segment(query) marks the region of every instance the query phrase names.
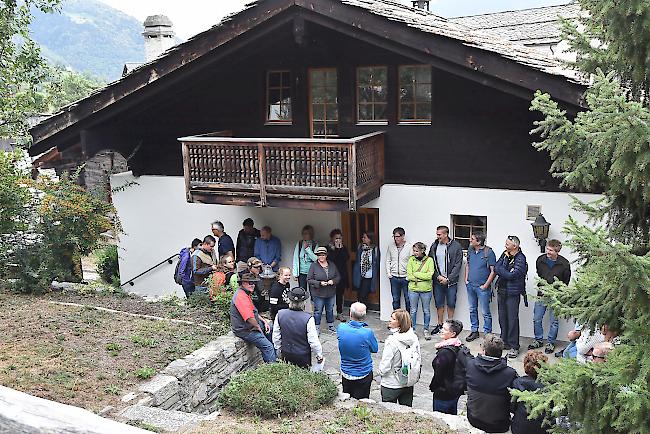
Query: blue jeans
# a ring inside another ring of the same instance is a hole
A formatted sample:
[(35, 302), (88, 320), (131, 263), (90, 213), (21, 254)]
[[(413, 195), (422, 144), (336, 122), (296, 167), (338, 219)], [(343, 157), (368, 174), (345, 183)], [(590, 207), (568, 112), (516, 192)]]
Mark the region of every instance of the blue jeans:
[(336, 296), (335, 295), (325, 298), (324, 297), (312, 296), (312, 300), (314, 307), (314, 311), (313, 313), (315, 325), (318, 327), (321, 323), (322, 313), (323, 308), (325, 308), (326, 316), (326, 320), (329, 326), (334, 324), (334, 318), (333, 307), (335, 303)]
[(434, 278), (433, 290), (435, 299), (436, 308), (442, 308), (446, 306), (452, 309), (455, 309), (457, 294), (457, 284), (451, 285), (442, 285)]
[(484, 333), (492, 333), (492, 316), (490, 311), (491, 291), (491, 287), (484, 290), (480, 288), (480, 285), (470, 282), (466, 285), (467, 290), (469, 306), (471, 329), (472, 332), (478, 332), (479, 327), (478, 306), (480, 302), (480, 309), (483, 313), (484, 327), (483, 326)]
[(190, 282), (184, 281), (182, 283), (182, 287), (185, 294), (186, 298), (189, 298), (192, 293), (193, 293), (195, 289), (195, 285), (194, 282)]
[(388, 280), (390, 280), (392, 299), (392, 304), (393, 310), (399, 309), (401, 306), (401, 298), (403, 294), (405, 302), (405, 309), (410, 312), (410, 304), (408, 286), (408, 282), (406, 278), (402, 277), (392, 277)]
[[(544, 315), (547, 310), (547, 306), (540, 301), (536, 301), (534, 305), (534, 330), (535, 340), (542, 341), (544, 337), (543, 322)], [(548, 309), (550, 322), (550, 327), (548, 335), (548, 343), (554, 344), (558, 334), (559, 326), (559, 322), (552, 309)]]
[(424, 329), (428, 330), (430, 322), (430, 308), (432, 296), (432, 291), (423, 292), (409, 291), (410, 309), (410, 314), (412, 318), (413, 327), (415, 330), (418, 305), (418, 301), (421, 301), (424, 318)]
[(575, 340), (570, 342), (568, 346), (563, 350), (562, 356), (563, 358), (572, 359), (576, 359), (577, 355), (577, 349), (576, 342)]
[(452, 400), (440, 400), (433, 398), (433, 411), (437, 411), (443, 413), (457, 415), (457, 406), (459, 398)]
[[(263, 359), (265, 363), (270, 363), (275, 362), (277, 358), (276, 354), (275, 349), (272, 343), (272, 327), (270, 327), (269, 333), (262, 333), (256, 330), (240, 337), (244, 340), (254, 345), (261, 351)], [(264, 324), (260, 324), (261, 327), (264, 328)]]

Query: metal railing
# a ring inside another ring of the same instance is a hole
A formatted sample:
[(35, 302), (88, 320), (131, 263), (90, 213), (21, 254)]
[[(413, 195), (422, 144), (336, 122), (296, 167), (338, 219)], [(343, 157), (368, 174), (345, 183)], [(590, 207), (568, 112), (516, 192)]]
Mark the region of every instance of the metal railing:
[(128, 284), (131, 286), (135, 286), (133, 281), (146, 274), (150, 272), (160, 266), (166, 263), (171, 264), (173, 263), (173, 259), (176, 257), (180, 257), (181, 256), (177, 253), (168, 258), (163, 260), (146, 270), (134, 277), (130, 279), (125, 282), (120, 284), (120, 287), (124, 286)]

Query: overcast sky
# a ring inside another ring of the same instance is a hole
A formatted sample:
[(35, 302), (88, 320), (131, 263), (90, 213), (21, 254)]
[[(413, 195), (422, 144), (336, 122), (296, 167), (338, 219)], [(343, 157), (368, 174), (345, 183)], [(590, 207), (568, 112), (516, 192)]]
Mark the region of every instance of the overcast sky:
[[(149, 15), (160, 14), (168, 16), (173, 22), (176, 33), (180, 38), (185, 39), (216, 24), (225, 16), (240, 9), (251, 0), (100, 0), (105, 3), (130, 15), (142, 21)], [(568, 3), (568, 0), (432, 0), (431, 5), (431, 10), (439, 15), (446, 17), (470, 15), (497, 11), (519, 9), (556, 4)], [(411, 4), (409, 0), (402, 0), (403, 3)]]

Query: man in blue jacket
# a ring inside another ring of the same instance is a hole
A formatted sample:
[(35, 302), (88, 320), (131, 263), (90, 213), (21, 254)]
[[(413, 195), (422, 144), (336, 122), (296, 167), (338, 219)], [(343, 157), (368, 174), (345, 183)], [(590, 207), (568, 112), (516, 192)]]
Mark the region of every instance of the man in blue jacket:
[(337, 329), (337, 334), (341, 363), (342, 385), (344, 393), (349, 393), (351, 397), (358, 399), (369, 398), (370, 390), (373, 378), (373, 366), (371, 353), (378, 353), (378, 342), (373, 332), (364, 321), (366, 314), (366, 307), (363, 303), (355, 302), (350, 306), (350, 321), (339, 325)]
[(520, 347), (519, 340), (519, 308), (521, 296), (526, 294), (525, 283), (527, 272), (527, 264), (525, 255), (520, 250), (520, 239), (516, 236), (508, 236), (505, 243), (505, 251), (496, 263), (494, 270), (498, 276), (497, 287), (497, 293), (499, 324), (501, 329), (501, 337), (508, 351), (507, 356), (514, 359), (518, 356)]
[(189, 248), (186, 247), (182, 249), (179, 254), (179, 262), (177, 270), (178, 274), (175, 279), (176, 281), (181, 283), (184, 292), (187, 298), (195, 291), (195, 285), (193, 280), (192, 271), (191, 255), (201, 243), (201, 239), (195, 238), (192, 242)]

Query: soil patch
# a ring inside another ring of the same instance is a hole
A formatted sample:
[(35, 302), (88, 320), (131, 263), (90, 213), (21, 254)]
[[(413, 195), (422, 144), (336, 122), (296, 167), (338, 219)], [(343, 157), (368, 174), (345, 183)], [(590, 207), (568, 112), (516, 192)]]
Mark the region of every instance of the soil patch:
[(307, 433), (330, 434), (338, 433), (342, 434), (363, 433), (420, 434), (444, 434), (456, 432), (428, 417), (412, 414), (395, 413), (376, 405), (359, 403), (356, 407), (350, 408), (327, 407), (320, 410), (278, 419), (264, 419), (248, 416), (241, 416), (225, 411), (214, 421), (204, 422), (197, 428), (188, 432), (199, 434), (229, 434), (236, 433), (241, 434), (278, 433), (287, 434), (291, 433), (300, 434)]
[[(0, 384), (40, 397), (85, 408), (96, 412), (109, 405), (117, 407), (121, 404), (120, 397), (163, 368), (169, 363), (190, 353), (216, 337), (218, 332), (193, 325), (151, 320), (100, 311), (87, 307), (63, 306), (48, 302), (53, 300), (97, 305), (170, 318), (176, 307), (146, 302), (142, 299), (106, 294), (68, 296), (64, 294), (49, 294), (45, 296), (19, 295), (4, 291), (0, 295)], [(179, 319), (208, 321), (209, 315), (195, 316), (187, 315)]]

